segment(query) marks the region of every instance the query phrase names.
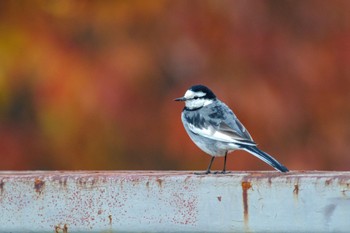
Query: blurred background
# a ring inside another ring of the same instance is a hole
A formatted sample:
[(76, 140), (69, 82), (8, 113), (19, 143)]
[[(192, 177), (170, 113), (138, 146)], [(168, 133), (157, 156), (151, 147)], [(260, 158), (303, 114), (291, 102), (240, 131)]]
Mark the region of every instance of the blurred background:
[[(224, 1), (186, 1), (182, 0), (170, 1), (17, 1), (3, 0), (0, 4), (0, 169), (106, 169), (205, 170), (211, 158), (193, 144), (185, 132), (180, 119), (183, 103), (173, 102), (174, 98), (182, 96), (189, 87), (195, 84), (207, 85), (232, 108), (262, 149), (271, 154), (291, 170), (350, 170), (350, 1), (273, 1)], [(272, 170), (269, 166), (245, 152), (235, 152), (229, 155), (228, 170)], [(222, 169), (222, 159), (216, 159), (213, 169)]]

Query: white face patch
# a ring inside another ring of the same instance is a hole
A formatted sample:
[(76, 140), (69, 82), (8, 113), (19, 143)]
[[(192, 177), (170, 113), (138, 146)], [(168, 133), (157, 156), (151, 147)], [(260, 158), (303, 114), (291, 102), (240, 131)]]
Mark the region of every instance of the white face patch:
[(194, 92), (191, 90), (187, 90), (184, 96), (186, 99), (191, 99), (196, 96), (198, 97), (202, 97), (206, 95), (204, 92)]
[(213, 103), (213, 100), (209, 99), (201, 98), (197, 98), (199, 99), (189, 99), (185, 101), (185, 106), (189, 109), (195, 109), (203, 107), (212, 103)]
[(213, 103), (213, 100), (209, 99), (189, 99), (191, 100), (186, 100), (185, 102), (185, 106), (189, 109), (195, 109), (203, 107), (212, 103)]
[(185, 102), (185, 106), (189, 109), (195, 109), (203, 107), (212, 103), (213, 103), (213, 99), (209, 99), (205, 97), (206, 95), (206, 93), (200, 91), (196, 92), (195, 92), (191, 90), (187, 90), (184, 96), (187, 100)]

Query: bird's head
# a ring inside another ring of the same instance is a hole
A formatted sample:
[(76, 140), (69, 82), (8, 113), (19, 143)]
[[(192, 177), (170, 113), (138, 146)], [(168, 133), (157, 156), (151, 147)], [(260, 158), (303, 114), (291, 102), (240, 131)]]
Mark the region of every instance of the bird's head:
[(212, 103), (216, 100), (216, 96), (215, 95), (210, 89), (205, 86), (201, 85), (195, 85), (193, 86), (187, 90), (184, 96), (179, 98), (176, 98), (175, 101), (185, 101), (185, 105), (187, 109), (193, 110), (194, 109), (198, 109)]

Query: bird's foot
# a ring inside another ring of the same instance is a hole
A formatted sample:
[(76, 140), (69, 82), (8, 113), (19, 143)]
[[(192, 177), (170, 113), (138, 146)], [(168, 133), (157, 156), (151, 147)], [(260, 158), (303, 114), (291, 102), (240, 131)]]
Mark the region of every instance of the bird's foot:
[(232, 172), (224, 170), (223, 170), (221, 171), (217, 171), (212, 174), (228, 174)]
[(194, 172), (195, 175), (204, 175), (211, 174), (211, 171), (209, 170), (202, 172)]
[(231, 171), (227, 171), (225, 170), (220, 173), (222, 174), (228, 174), (233, 173)]
[(228, 174), (232, 172), (224, 170), (222, 171), (218, 171), (212, 172), (209, 170), (202, 172), (194, 172), (195, 175), (201, 175), (216, 174)]

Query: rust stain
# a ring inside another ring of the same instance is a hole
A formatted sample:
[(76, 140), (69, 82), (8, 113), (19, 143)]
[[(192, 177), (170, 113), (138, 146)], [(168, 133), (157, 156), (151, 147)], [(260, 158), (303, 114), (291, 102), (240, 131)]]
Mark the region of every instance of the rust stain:
[(112, 215), (110, 215), (108, 216), (109, 220), (109, 224), (112, 225)]
[(0, 182), (0, 194), (2, 195), (3, 194), (5, 182), (2, 180)]
[(42, 193), (45, 183), (43, 180), (36, 178), (34, 182), (34, 188), (37, 193), (40, 194)]
[(271, 188), (272, 182), (271, 177), (268, 178), (268, 183)]
[(93, 178), (91, 181), (91, 186), (95, 186), (98, 181), (98, 178)]
[(85, 177), (81, 177), (77, 180), (77, 184), (83, 189), (92, 189), (96, 187), (97, 185), (98, 187), (99, 182), (105, 182), (102, 180), (100, 181), (98, 177), (93, 177), (87, 176)]
[(295, 203), (297, 203), (298, 199), (299, 189), (299, 185), (297, 184), (294, 185), (293, 195)]
[(102, 210), (98, 210), (98, 215), (101, 215), (102, 214)]
[(56, 225), (55, 228), (55, 233), (68, 233), (68, 228), (67, 224), (64, 224), (63, 228), (62, 229), (61, 225)]
[(64, 224), (63, 231), (63, 233), (68, 233), (68, 229), (67, 224)]
[(191, 176), (187, 176), (184, 181), (185, 183), (192, 178)]
[(87, 182), (85, 178), (83, 177), (82, 177), (78, 179), (79, 186), (83, 188), (85, 188), (87, 184)]
[(294, 172), (282, 173), (273, 171), (267, 172), (263, 172), (258, 171), (254, 172), (251, 172), (246, 175), (244, 179), (245, 180), (256, 180), (260, 181), (267, 180), (268, 183), (271, 184), (273, 183), (275, 179), (283, 178), (286, 181), (292, 181), (296, 179), (299, 179), (299, 177), (303, 177), (302, 175), (300, 176), (299, 175), (296, 177), (292, 175), (293, 173)]
[(325, 185), (328, 186), (332, 184), (332, 179), (329, 179), (325, 181)]
[(244, 214), (243, 212), (244, 219), (244, 223), (246, 227), (247, 228), (248, 228), (249, 218), (249, 214), (248, 197), (248, 190), (252, 187), (251, 183), (247, 181), (243, 181), (241, 184), (242, 188), (242, 194), (243, 204), (243, 208)]
[(350, 190), (348, 188), (341, 191), (343, 197), (347, 198), (347, 192)]
[(172, 220), (172, 222), (176, 224), (189, 225), (195, 225), (197, 221), (198, 211), (197, 209), (198, 201), (197, 197), (193, 196), (186, 198), (183, 193), (179, 192), (180, 193), (174, 193), (172, 199), (171, 197), (172, 203), (172, 205), (176, 206), (177, 211)]
[(220, 203), (222, 198), (223, 197), (219, 196), (217, 197), (217, 198)]
[(297, 199), (299, 192), (299, 185), (297, 184), (294, 185), (294, 190), (293, 191), (294, 197), (296, 197)]
[(156, 178), (156, 182), (160, 185), (158, 186), (162, 187), (163, 180), (159, 178), (157, 180)]
[(293, 194), (296, 196), (298, 196), (299, 192), (299, 186), (300, 185), (296, 184), (294, 186)]
[(67, 184), (67, 178), (64, 178), (59, 180), (59, 184), (65, 188), (66, 188)]

